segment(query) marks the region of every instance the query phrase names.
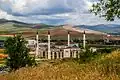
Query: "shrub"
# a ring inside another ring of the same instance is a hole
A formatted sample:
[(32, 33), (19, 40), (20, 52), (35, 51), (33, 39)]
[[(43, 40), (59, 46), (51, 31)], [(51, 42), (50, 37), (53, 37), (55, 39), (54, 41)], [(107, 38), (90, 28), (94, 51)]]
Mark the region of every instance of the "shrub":
[(113, 48), (105, 48), (98, 50), (98, 52), (103, 53), (110, 53), (114, 50), (116, 49)]
[(88, 49), (84, 50), (81, 54), (80, 52), (80, 56), (79, 61), (82, 62), (88, 62), (92, 60), (96, 59), (96, 57), (100, 55), (101, 54), (99, 54), (95, 52), (93, 52)]
[(31, 66), (35, 64), (36, 64), (35, 61), (36, 60), (28, 55), (30, 54), (28, 54), (30, 50), (27, 48), (25, 44), (27, 43), (24, 38), (20, 35), (18, 35), (12, 38), (13, 37), (11, 37), (6, 40), (4, 44), (5, 48), (5, 53), (8, 54), (8, 58), (6, 63), (8, 67), (10, 67), (11, 70), (15, 70), (22, 67), (25, 67), (26, 65)]

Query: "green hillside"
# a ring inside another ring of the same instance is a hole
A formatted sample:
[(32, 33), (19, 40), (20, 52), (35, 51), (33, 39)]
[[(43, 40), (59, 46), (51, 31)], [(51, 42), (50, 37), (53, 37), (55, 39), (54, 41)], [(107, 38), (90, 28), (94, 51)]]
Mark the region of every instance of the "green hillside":
[(10, 33), (22, 31), (30, 31), (36, 29), (34, 30), (39, 29), (45, 29), (53, 27), (55, 27), (55, 26), (43, 24), (31, 24), (17, 21), (13, 20), (0, 19), (0, 33)]

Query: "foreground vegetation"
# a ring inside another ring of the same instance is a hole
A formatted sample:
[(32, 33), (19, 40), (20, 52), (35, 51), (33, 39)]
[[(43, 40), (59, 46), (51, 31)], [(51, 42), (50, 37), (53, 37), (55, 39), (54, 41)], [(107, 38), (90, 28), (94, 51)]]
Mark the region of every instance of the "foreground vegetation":
[(118, 50), (108, 54), (102, 54), (97, 56), (93, 59), (88, 62), (81, 62), (78, 60), (71, 59), (65, 60), (58, 60), (50, 62), (46, 61), (45, 62), (40, 64), (35, 67), (29, 67), (21, 68), (18, 70), (14, 72), (12, 72), (8, 74), (2, 75), (0, 76), (0, 80), (2, 79), (3, 80), (120, 80), (120, 51)]
[(26, 65), (30, 66), (34, 66), (32, 65), (36, 64), (35, 61), (35, 59), (29, 56), (29, 50), (30, 52), (29, 47), (28, 49), (26, 45), (27, 41), (22, 37), (23, 36), (19, 34), (13, 37), (9, 37), (4, 43), (5, 51), (5, 53), (9, 55), (9, 57), (7, 59), (6, 64), (10, 69), (11, 70), (16, 70), (22, 67), (25, 67)]

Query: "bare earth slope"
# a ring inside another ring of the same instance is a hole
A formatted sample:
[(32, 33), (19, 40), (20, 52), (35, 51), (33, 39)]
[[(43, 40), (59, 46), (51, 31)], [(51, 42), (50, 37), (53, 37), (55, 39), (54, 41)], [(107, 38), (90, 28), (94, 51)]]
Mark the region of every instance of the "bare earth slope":
[(102, 35), (106, 33), (101, 32), (88, 29), (78, 27), (74, 27), (67, 25), (63, 26), (63, 28), (67, 30), (76, 31), (82, 33), (85, 31), (87, 34), (91, 34)]

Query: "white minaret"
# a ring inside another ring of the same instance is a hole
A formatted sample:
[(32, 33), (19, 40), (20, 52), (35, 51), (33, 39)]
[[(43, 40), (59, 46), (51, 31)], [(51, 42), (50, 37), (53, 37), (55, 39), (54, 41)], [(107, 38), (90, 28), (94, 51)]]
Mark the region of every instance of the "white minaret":
[(70, 32), (68, 30), (68, 47), (70, 47)]
[(51, 59), (51, 55), (50, 44), (50, 31), (48, 31), (48, 59)]
[(85, 46), (86, 42), (86, 39), (85, 32), (84, 30), (83, 37), (83, 48), (85, 49), (86, 44)]
[(38, 36), (38, 32), (37, 31), (36, 38), (36, 56), (38, 56), (39, 50), (39, 45), (38, 38), (39, 40)]

